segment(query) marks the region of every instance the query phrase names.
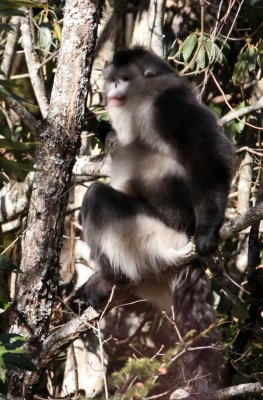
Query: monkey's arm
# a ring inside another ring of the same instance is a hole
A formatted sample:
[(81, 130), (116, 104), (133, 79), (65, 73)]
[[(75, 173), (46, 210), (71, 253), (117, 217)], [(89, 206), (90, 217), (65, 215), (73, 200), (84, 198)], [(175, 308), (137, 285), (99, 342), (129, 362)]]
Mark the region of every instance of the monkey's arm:
[(95, 259), (100, 269), (113, 281), (118, 279), (121, 274), (133, 282), (139, 282), (145, 275), (160, 272), (160, 265), (176, 265), (177, 258), (182, 254), (177, 251), (189, 242), (188, 236), (183, 232), (177, 232), (173, 229), (169, 227), (151, 213), (142, 202), (130, 196), (116, 190), (109, 186), (97, 182), (89, 188), (83, 200), (82, 211), (83, 232), (84, 240), (87, 241), (91, 249), (91, 257)]
[(195, 242), (198, 253), (202, 256), (208, 255), (216, 251), (219, 241), (219, 231), (223, 223), (232, 172), (232, 144), (220, 132), (214, 131), (203, 136), (203, 141), (194, 143), (194, 148), (195, 154), (191, 159), (189, 164), (191, 179), (192, 193), (196, 224), (195, 231)]
[(175, 155), (186, 169), (187, 179), (191, 187), (192, 199), (195, 216), (195, 241), (198, 253), (202, 255), (207, 255), (212, 253), (216, 250), (219, 239), (219, 230), (223, 222), (233, 166), (233, 145), (219, 130), (215, 117), (206, 107), (198, 103), (185, 87), (174, 90), (169, 90), (161, 94), (156, 102), (157, 121), (160, 134), (166, 142), (170, 143)]

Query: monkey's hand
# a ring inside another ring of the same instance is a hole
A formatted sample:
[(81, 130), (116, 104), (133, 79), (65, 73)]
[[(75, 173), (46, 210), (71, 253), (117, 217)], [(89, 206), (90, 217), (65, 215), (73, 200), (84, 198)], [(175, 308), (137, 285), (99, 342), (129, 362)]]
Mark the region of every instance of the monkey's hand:
[(112, 282), (106, 279), (98, 272), (90, 277), (87, 282), (77, 289), (70, 302), (70, 307), (75, 314), (80, 314), (84, 312), (84, 310), (90, 306), (99, 311), (103, 309), (112, 292)]
[(199, 256), (207, 256), (213, 254), (217, 250), (219, 242), (219, 229), (217, 228), (212, 228), (208, 229), (207, 227), (197, 227), (195, 235), (195, 239), (196, 249)]
[(196, 258), (196, 254), (197, 255), (194, 243), (190, 240), (187, 244), (178, 249), (171, 248), (167, 249), (165, 249), (165, 253), (163, 253), (162, 257), (158, 259), (158, 265), (163, 265), (163, 269), (164, 271), (167, 267), (180, 267), (186, 263), (192, 261), (192, 259)]

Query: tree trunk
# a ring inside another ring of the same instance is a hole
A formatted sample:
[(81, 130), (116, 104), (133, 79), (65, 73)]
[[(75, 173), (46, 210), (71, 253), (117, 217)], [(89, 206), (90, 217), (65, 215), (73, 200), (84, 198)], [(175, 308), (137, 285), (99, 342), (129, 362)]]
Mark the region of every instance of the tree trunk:
[[(72, 170), (80, 143), (80, 132), (83, 121), (89, 81), (97, 32), (97, 28), (102, 10), (102, 1), (84, 0), (80, 2), (73, 0), (67, 0), (65, 7), (63, 33), (62, 41), (56, 75), (52, 92), (48, 116), (40, 124), (37, 140), (41, 142), (36, 155), (36, 165), (39, 171), (35, 174), (26, 230), (23, 239), (23, 252), (20, 268), (22, 272), (18, 277), (14, 304), (11, 317), (11, 332), (15, 332), (27, 337), (29, 341), (27, 347), (37, 367), (43, 340), (47, 337), (53, 303), (57, 288), (59, 271), (59, 256), (61, 248), (64, 217), (71, 183)], [(13, 399), (32, 399), (35, 387), (38, 382), (41, 369), (35, 373), (20, 371), (10, 373), (8, 380), (9, 397)]]

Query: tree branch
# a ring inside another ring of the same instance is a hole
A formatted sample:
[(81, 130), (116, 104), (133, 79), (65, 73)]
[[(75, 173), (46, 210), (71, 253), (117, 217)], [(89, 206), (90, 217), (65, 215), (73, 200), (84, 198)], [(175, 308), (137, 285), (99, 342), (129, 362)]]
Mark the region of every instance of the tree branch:
[(3, 187), (0, 191), (0, 223), (6, 222), (11, 220), (17, 217), (17, 216), (28, 208), (29, 200), (29, 194), (32, 184), (34, 173), (31, 173), (27, 175), (25, 182), (12, 182)]
[(263, 202), (260, 202), (259, 204), (255, 206), (250, 208), (249, 210), (235, 219), (227, 222), (223, 225), (220, 231), (220, 237), (221, 241), (225, 240), (239, 233), (256, 222), (260, 221), (263, 217)]
[(39, 62), (36, 54), (34, 48), (31, 35), (30, 28), (29, 16), (28, 9), (24, 8), (26, 15), (25, 17), (21, 17), (21, 28), (23, 47), (25, 52), (25, 56), (28, 70), (33, 89), (41, 112), (44, 119), (47, 116), (49, 107), (45, 88), (44, 83), (39, 74)]
[(16, 113), (21, 120), (34, 135), (35, 136), (37, 136), (37, 133), (40, 126), (40, 124), (26, 108), (16, 100), (10, 96), (5, 99), (6, 104)]
[[(259, 221), (263, 218), (263, 202), (260, 202), (259, 204), (251, 208), (246, 212), (240, 216), (233, 220), (225, 222), (220, 231), (220, 241), (223, 241), (239, 233), (250, 226)], [(192, 261), (194, 259), (199, 257), (195, 250), (195, 245), (191, 242), (177, 251), (178, 255), (178, 258), (176, 262), (176, 268), (181, 266), (187, 263)]]
[(79, 317), (75, 318), (57, 330), (52, 334), (44, 341), (42, 349), (39, 363), (39, 367), (43, 368), (58, 355), (61, 351), (65, 347), (93, 327), (89, 322), (97, 320), (100, 315), (97, 311), (90, 307), (88, 307), (83, 314)]
[(212, 400), (221, 400), (231, 398), (240, 395), (256, 393), (262, 393), (263, 391), (263, 382), (255, 382), (257, 383), (252, 383), (242, 384), (235, 386), (222, 389), (217, 391), (213, 397)]
[(132, 44), (138, 44), (143, 45), (150, 48), (154, 51), (161, 57), (163, 56), (163, 31), (162, 27), (165, 5), (166, 2), (163, 0), (159, 1), (151, 0), (147, 6), (142, 2), (142, 8), (139, 13), (137, 17), (136, 23), (133, 34), (132, 40)]
[(221, 118), (220, 118), (218, 122), (221, 127), (234, 119), (236, 119), (240, 118), (249, 113), (259, 110), (263, 108), (263, 95), (259, 100), (252, 105), (245, 107), (241, 109), (231, 111), (227, 114)]
[[(242, 384), (225, 388), (218, 390), (213, 393), (209, 394), (209, 396), (202, 396), (202, 400), (223, 400), (232, 398), (238, 396), (248, 394), (258, 393), (262, 393), (263, 391), (263, 382), (258, 382), (254, 383), (250, 383)], [(192, 399), (192, 397), (188, 397), (184, 400), (190, 399), (188, 400)]]
[(12, 64), (15, 52), (16, 45), (18, 41), (18, 37), (20, 25), (20, 17), (16, 16), (12, 17), (9, 24), (12, 26), (12, 31), (8, 33), (6, 40), (5, 48), (3, 57), (1, 65), (1, 71), (4, 75), (0, 74), (0, 79), (5, 79), (10, 76), (11, 71), (12, 67)]
[[(34, 179), (34, 172), (31, 172), (24, 182), (18, 182), (14, 183), (12, 182), (5, 186), (0, 191), (0, 223), (5, 223), (16, 218), (19, 214), (23, 213), (28, 209), (29, 203), (29, 194), (32, 188), (32, 183)], [(110, 165), (110, 161), (108, 157), (94, 161), (91, 161), (91, 156), (84, 156), (82, 157), (77, 157), (77, 159), (73, 169), (74, 179), (74, 184), (80, 184), (97, 179), (100, 177), (105, 177), (109, 176)], [(29, 120), (27, 114), (25, 114), (26, 126), (31, 126), (31, 130), (36, 129), (40, 122), (36, 121), (29, 112)], [(22, 107), (22, 113), (27, 112), (18, 102), (19, 108)], [(20, 109), (19, 110), (19, 115), (22, 120)], [(76, 207), (80, 207), (79, 203)], [(18, 109), (12, 108), (16, 111)]]

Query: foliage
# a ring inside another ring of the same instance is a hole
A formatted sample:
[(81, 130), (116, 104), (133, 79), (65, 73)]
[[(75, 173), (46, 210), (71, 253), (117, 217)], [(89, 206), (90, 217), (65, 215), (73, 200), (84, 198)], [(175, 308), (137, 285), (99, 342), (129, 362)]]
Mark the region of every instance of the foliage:
[(26, 338), (19, 335), (13, 334), (0, 334), (0, 381), (5, 382), (6, 373), (8, 369), (10, 370), (18, 368), (23, 369), (30, 371), (35, 371), (36, 367), (35, 366), (28, 356), (25, 350), (21, 348), (26, 342)]
[[(25, 15), (24, 11), (20, 9), (22, 8), (20, 7), (37, 7), (42, 8), (43, 6), (33, 1), (27, 0), (1, 0), (0, 7), (0, 17), (2, 16), (6, 17), (7, 16), (21, 16)], [(8, 24), (4, 23), (0, 23), (0, 30), (2, 30), (8, 32), (12, 32), (12, 27)]]
[(112, 400), (121, 400), (125, 392), (125, 398), (136, 398), (140, 399), (145, 397), (154, 386), (154, 379), (158, 374), (162, 367), (161, 361), (151, 359), (143, 357), (139, 359), (129, 359), (123, 368), (119, 371), (112, 374), (112, 382), (114, 386), (118, 389), (117, 393), (112, 397)]
[[(6, 179), (5, 180), (5, 174), (10, 178), (15, 177), (21, 180), (25, 179), (27, 173), (34, 170), (33, 166), (34, 162), (27, 159), (29, 155), (35, 147), (37, 143), (25, 142), (25, 137), (22, 133), (24, 128), (20, 123), (15, 125), (13, 129), (16, 132), (11, 132), (5, 122), (5, 116), (0, 107), (0, 120), (4, 125), (0, 137), (0, 146), (1, 150), (0, 155), (0, 187)], [(3, 0), (0, 5), (0, 16), (23, 16), (25, 14), (21, 7), (32, 7), (43, 8), (43, 6), (32, 1), (16, 0)], [(5, 79), (0, 79), (0, 100), (5, 100), (7, 96), (13, 96), (13, 90), (16, 90), (15, 85)], [(8, 33), (13, 31), (12, 26), (7, 18), (7, 23), (0, 24), (0, 30)]]

